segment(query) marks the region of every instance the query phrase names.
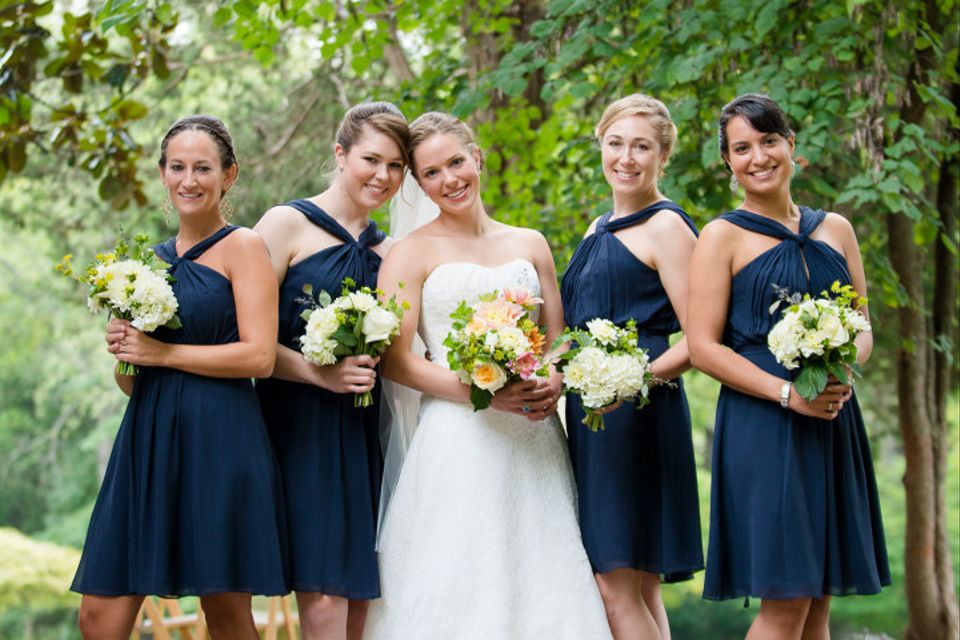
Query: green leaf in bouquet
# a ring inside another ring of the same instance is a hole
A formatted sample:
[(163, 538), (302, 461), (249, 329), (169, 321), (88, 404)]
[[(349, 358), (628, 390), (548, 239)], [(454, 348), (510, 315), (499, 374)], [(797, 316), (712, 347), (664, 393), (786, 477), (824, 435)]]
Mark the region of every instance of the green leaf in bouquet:
[(856, 377), (862, 377), (862, 370), (860, 364), (855, 360), (852, 362), (848, 363), (851, 370)]
[(557, 336), (557, 337), (550, 346), (550, 351), (555, 350), (571, 339), (565, 330), (564, 332)]
[(308, 283), (305, 283), (302, 288), (302, 292), (308, 296), (312, 297), (313, 295), (313, 288), (312, 284)]
[(362, 312), (358, 312), (356, 320), (353, 329), (353, 334), (358, 341), (362, 339), (362, 329), (363, 319), (365, 314)]
[(827, 362), (827, 370), (842, 383), (845, 384), (849, 384), (846, 366), (841, 362)]
[(813, 400), (822, 392), (826, 385), (827, 381), (827, 371), (822, 367), (815, 365), (806, 365), (801, 368), (799, 373), (794, 381), (794, 387), (799, 394), (809, 401)]
[(166, 323), (165, 327), (172, 330), (178, 329), (182, 328), (182, 322), (178, 315), (174, 314), (172, 319)]
[(352, 348), (357, 346), (358, 342), (357, 338), (349, 327), (345, 325), (340, 325), (332, 337), (335, 340), (344, 346)]
[(483, 410), (489, 407), (492, 401), (493, 395), (489, 391), (481, 389), (475, 385), (471, 385), (470, 390), (470, 399), (475, 411)]
[(318, 304), (322, 307), (325, 307), (330, 305), (332, 301), (331, 295), (325, 290), (321, 290), (317, 297)]
[(305, 321), (309, 321), (310, 316), (311, 316), (314, 311), (314, 309), (304, 309), (300, 314), (300, 318)]
[(458, 307), (450, 314), (450, 318), (454, 320), (453, 327), (457, 330), (459, 330), (466, 326), (473, 314), (473, 308), (464, 301), (460, 301)]

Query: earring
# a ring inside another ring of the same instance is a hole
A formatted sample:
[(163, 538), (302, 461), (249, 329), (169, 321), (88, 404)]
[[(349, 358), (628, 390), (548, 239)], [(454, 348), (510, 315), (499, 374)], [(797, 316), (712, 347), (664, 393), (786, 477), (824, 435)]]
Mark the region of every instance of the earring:
[(173, 206), (168, 194), (165, 194), (161, 201), (160, 206), (164, 222), (166, 226), (171, 226), (171, 218), (173, 211)]
[(731, 175), (729, 186), (730, 186), (730, 190), (734, 192), (737, 192), (739, 188), (739, 184), (735, 176), (736, 175)]
[(224, 194), (221, 200), (220, 205), (220, 212), (223, 217), (226, 221), (230, 220), (234, 213), (234, 207), (232, 202), (230, 199), (228, 194)]

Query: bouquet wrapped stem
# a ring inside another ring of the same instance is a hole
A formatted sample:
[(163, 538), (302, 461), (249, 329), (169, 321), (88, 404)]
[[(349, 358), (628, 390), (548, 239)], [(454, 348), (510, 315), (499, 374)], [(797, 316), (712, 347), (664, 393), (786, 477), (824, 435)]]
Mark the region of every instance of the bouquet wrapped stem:
[[(92, 312), (107, 311), (108, 316), (130, 321), (137, 330), (149, 333), (162, 326), (172, 329), (181, 328), (181, 323), (177, 314), (178, 302), (170, 285), (174, 280), (167, 270), (169, 265), (157, 257), (149, 243), (149, 236), (137, 234), (131, 247), (121, 231), (117, 245), (111, 252), (97, 254), (80, 275), (75, 273), (72, 266), (72, 255), (66, 255), (56, 267), (57, 271), (88, 286), (88, 306)], [(136, 365), (118, 361), (117, 370), (122, 375), (136, 376), (139, 370)]]
[[(309, 362), (319, 365), (330, 365), (347, 356), (364, 355), (376, 357), (382, 354), (399, 333), (403, 314), (410, 304), (406, 302), (398, 302), (395, 295), (383, 301), (384, 294), (381, 290), (368, 287), (358, 287), (353, 279), (347, 278), (343, 281), (340, 297), (334, 299), (325, 291), (321, 291), (314, 301), (312, 285), (305, 285), (303, 291), (308, 296), (304, 301), (310, 306), (301, 315), (307, 323), (305, 334), (300, 338), (302, 354)], [(368, 407), (374, 404), (372, 392), (355, 393), (354, 407)]]

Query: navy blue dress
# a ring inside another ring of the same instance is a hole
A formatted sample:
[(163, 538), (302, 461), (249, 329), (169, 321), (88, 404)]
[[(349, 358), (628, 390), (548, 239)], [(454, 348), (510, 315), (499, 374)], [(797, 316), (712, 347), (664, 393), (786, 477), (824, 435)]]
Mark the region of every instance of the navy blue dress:
[[(703, 560), (696, 472), (689, 411), (682, 384), (678, 378), (675, 388), (657, 387), (650, 391), (650, 404), (638, 411), (631, 402), (604, 416), (605, 431), (592, 432), (581, 423), (585, 414), (578, 395), (567, 394), (566, 419), (570, 451), (579, 494), (579, 514), (583, 541), (595, 573), (604, 573), (624, 567), (663, 575), (664, 581), (680, 581), (703, 568)], [(611, 212), (599, 219), (594, 233), (580, 242), (562, 279), (561, 289), (566, 325), (584, 328), (589, 319), (606, 318), (621, 326), (633, 318), (637, 324), (640, 346), (648, 350), (651, 362), (668, 349), (668, 336), (681, 328), (657, 271), (641, 262), (613, 233), (640, 223), (663, 209), (676, 212), (696, 235), (695, 224), (678, 205), (664, 200), (640, 211), (611, 222)]]
[[(257, 389), (268, 430), (279, 460), (286, 500), (293, 590), (369, 600), (380, 596), (379, 573), (375, 552), (376, 530), (382, 463), (379, 435), (379, 401), (369, 408), (354, 408), (354, 393), (337, 394), (317, 386), (272, 378), (257, 381)], [(299, 353), (306, 324), (299, 315), (305, 309), (303, 285), (311, 284), (315, 294), (324, 289), (334, 298), (340, 295), (343, 278), (350, 277), (360, 286), (375, 287), (381, 258), (371, 248), (387, 237), (372, 221), (356, 241), (335, 219), (307, 199), (287, 203), (343, 243), (322, 250), (289, 267), (279, 291), (279, 342)]]
[[(91, 519), (80, 564), (71, 589), (86, 594), (113, 596), (134, 594), (175, 596), (238, 592), (274, 595), (286, 593), (285, 532), (280, 479), (251, 380), (208, 377), (166, 367), (140, 367), (114, 446)], [(158, 328), (151, 336), (168, 343), (212, 345), (239, 341), (232, 282), (215, 270), (194, 262), (204, 251), (237, 228), (229, 225), (177, 257), (174, 238), (155, 248), (160, 257), (170, 263), (183, 327), (176, 330)]]
[[(778, 403), (747, 395), (724, 386), (719, 395), (714, 439), (710, 534), (704, 598), (721, 599), (749, 596), (778, 599), (876, 593), (890, 581), (880, 509), (869, 444), (856, 396), (846, 403), (833, 422), (812, 418), (781, 408)], [(802, 206), (799, 235), (765, 216), (737, 209), (720, 218), (747, 230), (782, 240), (749, 263), (732, 278), (730, 301), (723, 343), (763, 370), (788, 380), (793, 374), (777, 364), (766, 343), (768, 332), (782, 315), (768, 310), (777, 297), (773, 284), (797, 292), (818, 295), (835, 281), (851, 283), (845, 257), (827, 244), (809, 237), (826, 215)]]

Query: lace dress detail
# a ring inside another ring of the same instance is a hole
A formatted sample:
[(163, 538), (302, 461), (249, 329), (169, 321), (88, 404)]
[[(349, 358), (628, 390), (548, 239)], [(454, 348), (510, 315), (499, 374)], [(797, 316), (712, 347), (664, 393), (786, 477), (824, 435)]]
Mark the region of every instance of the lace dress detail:
[[(576, 516), (576, 495), (562, 428), (556, 415), (539, 423), (491, 409), (475, 413), (470, 405), (425, 396), (418, 425), (381, 533), (380, 560), (382, 598), (371, 605), (364, 638), (471, 639), (589, 639), (610, 637), (602, 605), (580, 537)], [(525, 286), (538, 295), (540, 288), (535, 269), (528, 261), (519, 259), (494, 267), (465, 263), (443, 263), (429, 275), (423, 286), (419, 330), (435, 363), (446, 364), (446, 350), (441, 343), (451, 328), (449, 315), (461, 300), (474, 301), (482, 294), (500, 288)]]

